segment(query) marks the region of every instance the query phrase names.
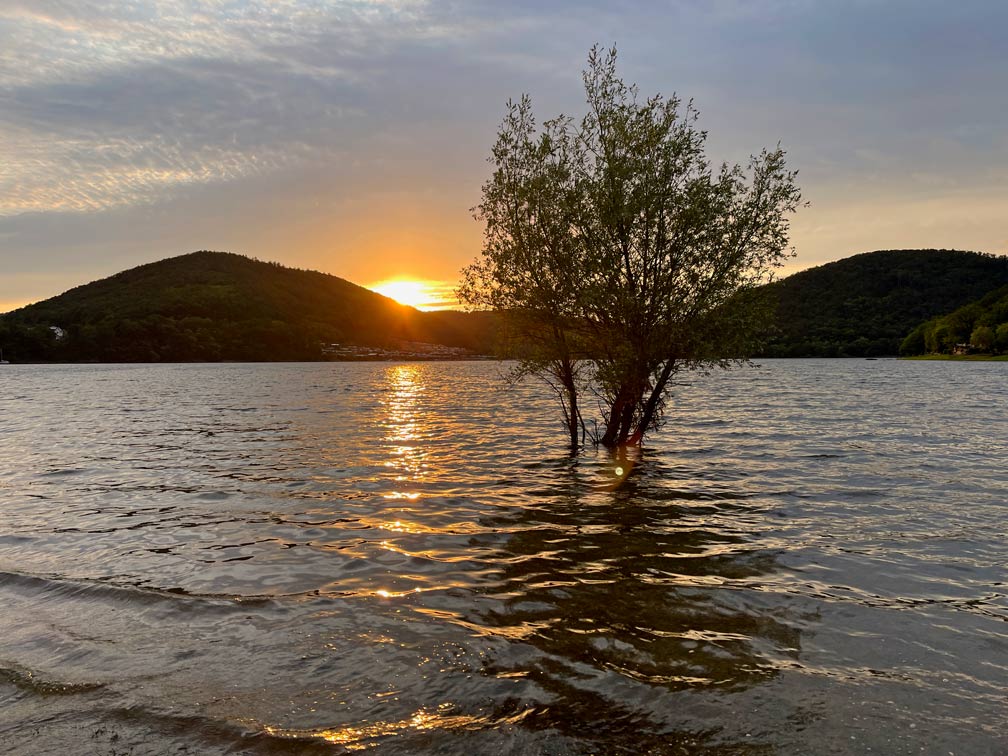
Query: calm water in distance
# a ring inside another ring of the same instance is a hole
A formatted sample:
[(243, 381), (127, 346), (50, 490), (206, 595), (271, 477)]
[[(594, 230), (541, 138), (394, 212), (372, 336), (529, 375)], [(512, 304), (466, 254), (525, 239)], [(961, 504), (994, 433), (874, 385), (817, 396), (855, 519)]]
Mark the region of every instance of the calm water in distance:
[(571, 459), (550, 395), (535, 383), (507, 388), (497, 363), (371, 363), (115, 366), (3, 366), (0, 370), (0, 754), (319, 754), (369, 750), (383, 754), (1005, 754), (1008, 741), (1008, 364), (824, 360), (764, 362), (761, 366), (680, 379), (666, 429), (626, 460), (591, 450)]

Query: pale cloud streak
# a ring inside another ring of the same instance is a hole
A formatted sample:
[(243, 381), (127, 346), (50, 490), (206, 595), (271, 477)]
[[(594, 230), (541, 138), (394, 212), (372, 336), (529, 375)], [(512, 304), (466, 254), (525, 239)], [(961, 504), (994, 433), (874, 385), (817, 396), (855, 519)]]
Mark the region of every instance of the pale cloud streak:
[[(4, 5), (0, 13), (0, 28), (10, 42), (0, 53), (0, 151), (10, 156), (0, 167), (0, 217), (30, 212), (88, 212), (164, 199), (189, 185), (233, 181), (336, 153), (331, 132), (362, 114), (353, 101), (364, 98), (366, 66), (361, 57), (406, 35), (417, 25), (412, 3), (360, 2), (349, 3), (245, 2), (70, 3), (47, 0)], [(428, 28), (422, 36), (429, 38), (441, 32)]]
[(0, 7), (0, 27), (13, 43), (0, 53), (0, 86), (18, 86), (60, 79), (78, 79), (104, 71), (174, 59), (201, 58), (288, 63), (284, 51), (295, 50), (321, 33), (341, 30), (345, 49), (360, 53), (375, 36), (374, 29), (384, 26), (394, 37), (415, 30), (422, 2), (384, 2), (380, 0), (352, 0), (348, 2), (313, 2), (309, 0), (160, 0), (144, 2), (116, 2), (88, 0), (9, 0)]
[(165, 191), (190, 185), (232, 181), (256, 174), (269, 172), (292, 160), (290, 150), (266, 149), (251, 153), (218, 147), (195, 148), (172, 144), (159, 135), (142, 141), (122, 138), (101, 140), (65, 138), (41, 141), (36, 134), (4, 134), (0, 149), (13, 157), (0, 164), (0, 195), (7, 199), (0, 207), (0, 216), (50, 212), (88, 212), (155, 201), (163, 197)]

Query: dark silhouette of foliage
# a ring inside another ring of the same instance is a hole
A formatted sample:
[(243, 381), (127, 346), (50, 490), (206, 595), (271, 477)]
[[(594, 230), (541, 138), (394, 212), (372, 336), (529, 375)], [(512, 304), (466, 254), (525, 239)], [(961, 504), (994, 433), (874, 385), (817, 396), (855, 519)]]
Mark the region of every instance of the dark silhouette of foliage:
[[(149, 362), (321, 360), (321, 344), (335, 343), (364, 346), (395, 347), (400, 341), (423, 341), (478, 350), (491, 339), (492, 321), (459, 313), (423, 313), (337, 277), (313, 271), (299, 270), (230, 253), (201, 251), (137, 267), (0, 316), (0, 346), (10, 361), (47, 361)], [(51, 326), (62, 328), (66, 334), (59, 339)]]
[[(0, 347), (8, 361), (78, 362), (320, 360), (320, 342), (390, 347), (400, 340), (424, 341), (489, 353), (493, 348), (499, 325), (493, 313), (419, 312), (336, 277), (220, 252), (197, 252), (135, 268), (0, 316)], [(867, 356), (948, 352), (958, 343), (969, 343), (978, 325), (993, 329), (992, 352), (1008, 353), (1008, 316), (984, 294), (1008, 283), (1008, 258), (944, 250), (904, 250), (867, 253), (801, 272), (763, 288), (777, 299), (776, 336), (763, 356)], [(924, 326), (971, 303), (975, 305), (931, 327)], [(49, 326), (64, 328), (65, 338), (59, 339)]]
[[(579, 427), (607, 448), (640, 443), (645, 433), (659, 426), (673, 375), (689, 367), (724, 366), (751, 353), (759, 334), (762, 309), (754, 293), (791, 252), (788, 243), (789, 219), (801, 196), (779, 146), (752, 156), (747, 165), (712, 166), (706, 155), (706, 133), (697, 126), (697, 110), (674, 95), (643, 97), (616, 74), (616, 49), (606, 51), (593, 47), (583, 76), (588, 111), (578, 122), (562, 115), (537, 125), (528, 96), (510, 105), (488, 160), (493, 168), (474, 214), (485, 226), (482, 255), (464, 270), (459, 293), (461, 301), (498, 312), (520, 337), (520, 372), (542, 376), (559, 394), (571, 447), (579, 447)], [(599, 410), (598, 432), (584, 423), (585, 395)]]
[[(820, 357), (897, 355), (909, 331), (923, 321), (948, 312), (982, 296), (992, 288), (1008, 283), (1008, 258), (971, 252), (932, 250), (894, 250), (865, 253), (794, 274), (770, 285), (767, 291), (777, 299), (776, 322), (777, 334), (761, 354), (768, 357)], [(969, 341), (969, 331), (962, 340)], [(914, 343), (923, 336), (913, 336)]]
[(975, 301), (962, 306), (947, 314), (925, 321), (912, 330), (903, 341), (900, 348), (900, 355), (913, 356), (927, 354), (951, 354), (958, 350), (964, 351), (968, 350), (983, 353), (1008, 353), (1008, 285), (1003, 285)]

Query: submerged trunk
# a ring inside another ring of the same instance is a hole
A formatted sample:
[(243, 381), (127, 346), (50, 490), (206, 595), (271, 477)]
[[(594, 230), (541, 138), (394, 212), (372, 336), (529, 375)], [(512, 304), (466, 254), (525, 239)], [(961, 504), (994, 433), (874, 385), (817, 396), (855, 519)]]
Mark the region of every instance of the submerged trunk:
[(570, 446), (573, 453), (580, 447), (579, 438), (579, 420), (580, 416), (577, 395), (577, 389), (574, 377), (573, 365), (567, 361), (563, 365), (562, 382), (567, 395), (567, 416)]
[(579, 435), (580, 421), (580, 414), (578, 402), (578, 391), (576, 379), (576, 359), (572, 356), (565, 333), (558, 321), (554, 319), (552, 326), (554, 343), (560, 348), (560, 355), (555, 364), (556, 375), (562, 388), (561, 400), (565, 407), (571, 452), (576, 452), (580, 447)]
[(569, 417), (568, 422), (569, 428), (570, 446), (572, 451), (576, 451), (580, 447), (579, 436), (579, 411), (577, 401), (576, 391), (572, 389), (568, 389), (569, 395)]
[[(638, 380), (624, 384), (621, 388), (611, 406), (605, 432), (598, 443), (608, 448), (614, 448), (640, 444), (645, 434), (653, 423), (669, 380), (676, 371), (677, 361), (671, 358), (664, 365), (649, 393), (647, 381)], [(639, 407), (641, 411), (634, 421)], [(643, 401), (646, 394), (647, 400)]]
[(622, 417), (620, 419), (617, 441), (617, 446), (626, 446), (633, 422), (633, 418), (636, 408), (637, 400), (635, 397), (634, 401), (627, 402), (623, 409)]
[(668, 382), (671, 376), (675, 372), (676, 360), (670, 359), (666, 363), (659, 376), (644, 407), (641, 419), (633, 434), (629, 439), (628, 444), (641, 444), (644, 435), (653, 423), (656, 412), (663, 396)]
[(612, 404), (607, 422), (605, 432), (598, 442), (603, 446), (609, 448), (614, 448), (618, 446), (619, 426), (622, 418), (625, 405), (624, 393), (622, 389)]
[(634, 415), (643, 393), (639, 382), (635, 381), (622, 386), (611, 406), (605, 432), (598, 443), (608, 448), (614, 448), (626, 445), (632, 426)]

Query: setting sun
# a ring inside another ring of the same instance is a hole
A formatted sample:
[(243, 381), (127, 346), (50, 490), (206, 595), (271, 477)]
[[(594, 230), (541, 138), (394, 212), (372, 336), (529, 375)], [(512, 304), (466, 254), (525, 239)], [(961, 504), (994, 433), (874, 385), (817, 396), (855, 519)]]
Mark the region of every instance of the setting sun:
[(438, 281), (424, 281), (408, 279), (392, 279), (371, 284), (367, 288), (402, 304), (425, 310), (442, 309), (454, 303), (450, 285)]

